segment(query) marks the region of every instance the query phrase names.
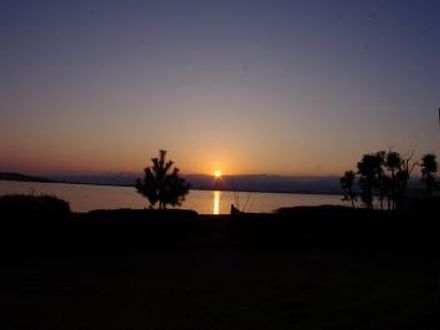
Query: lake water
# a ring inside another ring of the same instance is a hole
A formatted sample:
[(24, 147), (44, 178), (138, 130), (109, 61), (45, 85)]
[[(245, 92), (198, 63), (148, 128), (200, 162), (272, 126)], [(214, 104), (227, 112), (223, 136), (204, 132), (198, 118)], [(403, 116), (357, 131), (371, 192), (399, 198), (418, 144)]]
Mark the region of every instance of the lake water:
[[(88, 185), (7, 181), (0, 181), (0, 195), (24, 193), (43, 193), (57, 196), (69, 202), (72, 210), (76, 212), (85, 212), (96, 209), (139, 208), (148, 207), (148, 200), (136, 192), (134, 188), (126, 187)], [(348, 205), (342, 201), (342, 195), (326, 195), (274, 193), (240, 192), (191, 190), (181, 208), (192, 209), (201, 214), (228, 214), (232, 203), (240, 205), (242, 210), (249, 212), (271, 212), (280, 207), (303, 206), (332, 205)]]

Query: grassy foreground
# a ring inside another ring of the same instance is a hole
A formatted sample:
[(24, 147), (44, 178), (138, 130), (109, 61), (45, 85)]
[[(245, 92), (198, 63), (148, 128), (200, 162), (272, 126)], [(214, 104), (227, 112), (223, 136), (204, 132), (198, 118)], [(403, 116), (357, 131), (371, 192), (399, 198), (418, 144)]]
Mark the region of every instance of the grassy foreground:
[(437, 216), (436, 212), (391, 214), (384, 212), (328, 207), (285, 210), (279, 214), (242, 215), (237, 217), (223, 216), (200, 216), (193, 212), (155, 212), (138, 210), (94, 211), (87, 214), (44, 215), (9, 214), (1, 225), (1, 242), (0, 303), (3, 316), (0, 321), (2, 329), (438, 329), (440, 325), (436, 295), (438, 281), (439, 253)]

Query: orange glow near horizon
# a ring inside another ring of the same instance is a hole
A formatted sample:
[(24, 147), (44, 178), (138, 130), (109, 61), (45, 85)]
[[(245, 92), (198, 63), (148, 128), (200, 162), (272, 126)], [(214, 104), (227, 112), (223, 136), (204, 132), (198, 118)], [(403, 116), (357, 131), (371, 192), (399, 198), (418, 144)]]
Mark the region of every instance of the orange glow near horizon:
[[(261, 174), (288, 176), (316, 176), (339, 175), (349, 168), (354, 168), (359, 157), (367, 148), (355, 154), (337, 154), (337, 158), (332, 158), (332, 152), (320, 151), (315, 154), (309, 150), (299, 150), (281, 159), (275, 152), (266, 157), (264, 153), (253, 152), (241, 153), (232, 148), (224, 150), (221, 145), (216, 145), (213, 153), (206, 152), (205, 148), (195, 148), (194, 152), (188, 153), (184, 147), (179, 148), (163, 147), (168, 150), (167, 159), (174, 161), (181, 174), (185, 175), (198, 174), (208, 175), (217, 180), (232, 175), (263, 175)], [(92, 148), (82, 148), (83, 143), (76, 147), (72, 144), (60, 151), (54, 147), (40, 148), (36, 145), (32, 145), (35, 150), (28, 149), (24, 144), (17, 148), (12, 149), (12, 145), (7, 144), (7, 141), (0, 141), (0, 146), (5, 152), (0, 159), (0, 170), (40, 176), (66, 174), (71, 175), (130, 174), (141, 175), (144, 168), (151, 165), (151, 158), (157, 156), (157, 147), (143, 149), (139, 146), (125, 149), (121, 147), (109, 150), (100, 148), (96, 145)], [(321, 158), (328, 160), (321, 162)], [(41, 140), (42, 145), (46, 144)], [(89, 146), (94, 143), (90, 142)]]

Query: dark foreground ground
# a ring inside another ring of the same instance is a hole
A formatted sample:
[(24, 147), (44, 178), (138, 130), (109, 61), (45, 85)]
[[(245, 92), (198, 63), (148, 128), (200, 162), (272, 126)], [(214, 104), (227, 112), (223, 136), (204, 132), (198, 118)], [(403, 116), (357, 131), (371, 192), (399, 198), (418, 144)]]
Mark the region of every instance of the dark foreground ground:
[(279, 215), (253, 215), (234, 217), (201, 217), (190, 212), (161, 214), (139, 211), (93, 212), (87, 215), (78, 214), (59, 219), (31, 219), (27, 216), (11, 216), (2, 229), (0, 285), (0, 329), (440, 329), (436, 295), (440, 262), (436, 213), (391, 215), (384, 213), (336, 209), (314, 208), (289, 211)]

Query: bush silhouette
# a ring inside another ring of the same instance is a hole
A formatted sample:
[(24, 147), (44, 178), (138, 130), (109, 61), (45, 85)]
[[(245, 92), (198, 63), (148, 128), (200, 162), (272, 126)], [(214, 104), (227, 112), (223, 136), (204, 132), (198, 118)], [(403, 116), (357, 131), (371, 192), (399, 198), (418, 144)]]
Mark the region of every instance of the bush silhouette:
[(0, 197), (0, 214), (19, 214), (63, 216), (70, 213), (70, 207), (68, 202), (57, 197), (43, 194), (39, 195), (33, 194), (25, 195), (5, 195)]
[(144, 168), (145, 175), (143, 180), (137, 178), (136, 185), (137, 192), (149, 199), (150, 207), (154, 207), (159, 202), (159, 209), (165, 209), (167, 205), (175, 206), (180, 205), (189, 191), (190, 185), (182, 178), (178, 176), (179, 169), (175, 167), (172, 169), (174, 163), (171, 161), (166, 161), (166, 150), (159, 150), (159, 158), (153, 158), (152, 160), (153, 166)]

